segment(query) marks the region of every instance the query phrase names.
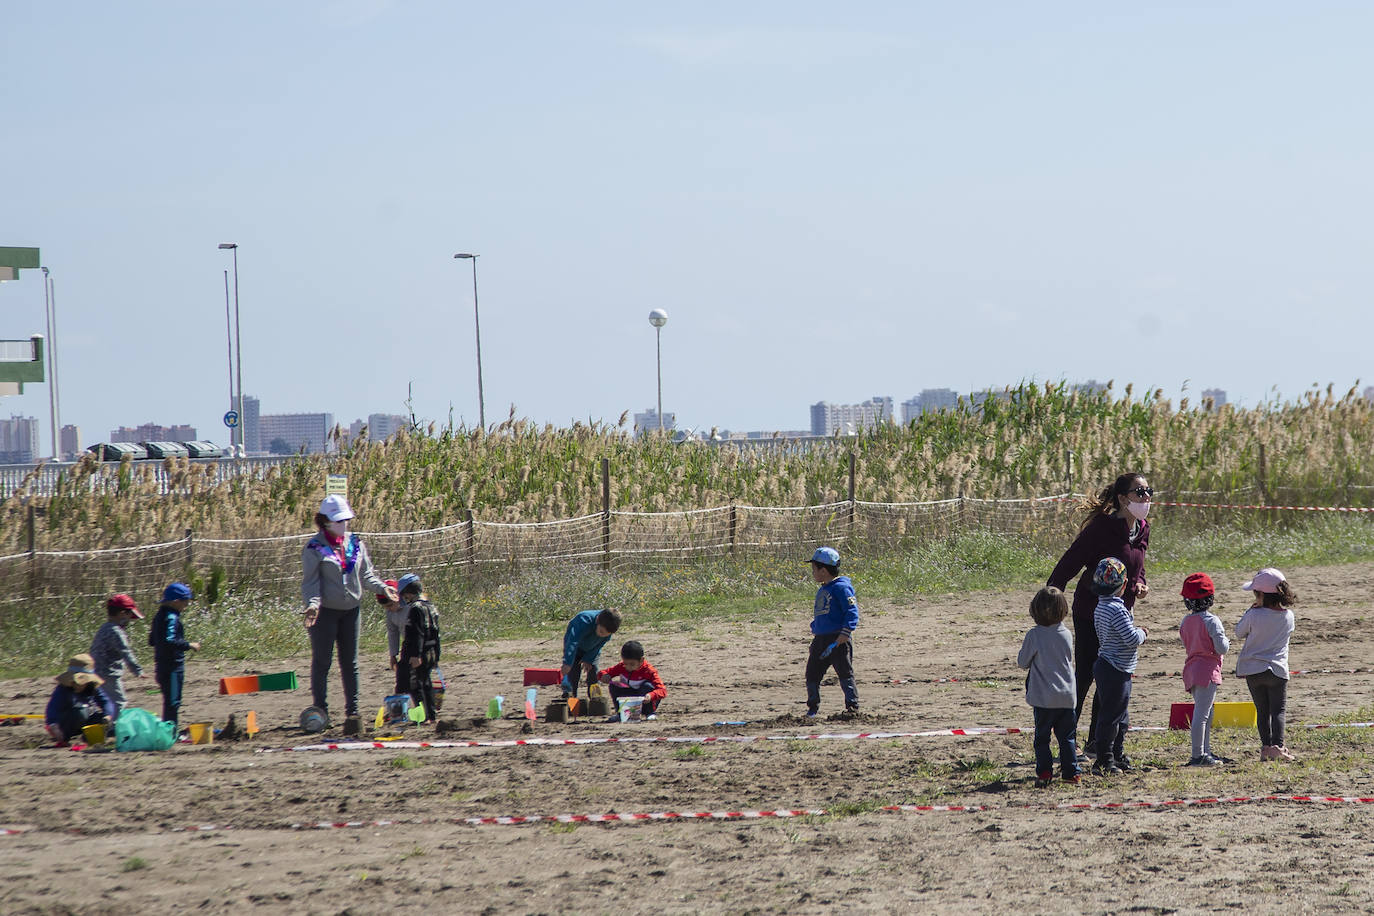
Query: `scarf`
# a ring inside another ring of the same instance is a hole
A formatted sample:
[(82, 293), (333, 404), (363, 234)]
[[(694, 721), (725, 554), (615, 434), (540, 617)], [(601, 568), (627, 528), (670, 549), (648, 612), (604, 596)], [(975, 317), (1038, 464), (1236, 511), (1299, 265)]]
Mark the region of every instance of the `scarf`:
[(336, 548), (328, 544), (318, 536), (311, 539), (310, 546), (326, 559), (333, 558), (339, 565), (342, 573), (346, 575), (352, 571), (355, 566), (361, 543), (357, 535), (351, 533), (346, 536), (342, 545)]

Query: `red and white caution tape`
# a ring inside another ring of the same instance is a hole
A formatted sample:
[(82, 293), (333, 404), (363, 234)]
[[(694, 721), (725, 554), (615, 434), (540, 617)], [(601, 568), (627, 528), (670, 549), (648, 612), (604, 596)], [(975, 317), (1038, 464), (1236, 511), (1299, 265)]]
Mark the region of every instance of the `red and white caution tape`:
[(1156, 501), (1153, 505), (1165, 507), (1183, 507), (1213, 509), (1277, 510), (1327, 512), (1366, 513), (1374, 513), (1374, 508), (1364, 507), (1293, 506), (1287, 505), (1215, 504), (1175, 502)]
[(270, 748), (259, 749), (258, 753), (313, 751), (496, 747), (545, 746), (567, 746), (609, 744), (650, 743), (687, 744), (742, 743), (765, 741), (879, 740), (905, 738), (959, 736), (1011, 735), (1022, 734), (1023, 729), (1012, 727), (969, 727), (912, 732), (836, 733), (765, 735), (588, 737), (582, 738), (535, 738), (491, 740), (377, 741), (332, 742), (274, 749)]
[(1087, 802), (1067, 802), (1057, 805), (1058, 809), (1068, 810), (1079, 809), (1129, 809), (1200, 806), (1225, 804), (1281, 801), (1303, 803), (1341, 803), (1374, 804), (1374, 797), (1283, 795), (1264, 795), (1182, 799), (1159, 801)]
[(1374, 727), (1374, 722), (1354, 722), (1350, 723), (1318, 723), (1304, 725), (1309, 729), (1351, 728), (1369, 728)]

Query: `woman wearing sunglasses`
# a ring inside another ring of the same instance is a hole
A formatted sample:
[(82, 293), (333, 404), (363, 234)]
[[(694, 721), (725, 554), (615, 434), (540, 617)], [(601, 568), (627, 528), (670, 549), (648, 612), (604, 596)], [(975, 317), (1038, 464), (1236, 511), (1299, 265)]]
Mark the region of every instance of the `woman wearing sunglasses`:
[[(1098, 656), (1099, 644), (1093, 620), (1097, 597), (1092, 588), (1092, 574), (1101, 560), (1108, 557), (1120, 559), (1126, 568), (1126, 584), (1122, 597), (1128, 609), (1149, 593), (1143, 566), (1149, 539), (1149, 524), (1146, 519), (1154, 492), (1142, 474), (1125, 473), (1088, 502), (1087, 512), (1078, 535), (1051, 572), (1046, 584), (1067, 591), (1067, 583), (1085, 569), (1075, 589), (1072, 604), (1076, 685), (1077, 693), (1076, 716), (1080, 718), (1084, 702), (1093, 680), (1093, 667)], [(1094, 753), (1092, 738), (1096, 733), (1098, 712), (1095, 696), (1090, 711), (1089, 742), (1083, 747), (1087, 753)]]

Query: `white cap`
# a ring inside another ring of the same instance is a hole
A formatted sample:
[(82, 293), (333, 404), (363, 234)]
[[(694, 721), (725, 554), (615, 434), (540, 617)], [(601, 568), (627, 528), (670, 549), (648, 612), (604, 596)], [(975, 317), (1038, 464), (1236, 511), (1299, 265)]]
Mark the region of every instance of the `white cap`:
[(335, 494), (325, 497), (320, 506), (319, 513), (326, 516), (330, 521), (335, 522), (352, 519), (355, 515), (345, 497)]
[(1286, 581), (1284, 574), (1276, 568), (1263, 568), (1252, 579), (1241, 586), (1242, 589), (1264, 593), (1275, 593), (1279, 584)]

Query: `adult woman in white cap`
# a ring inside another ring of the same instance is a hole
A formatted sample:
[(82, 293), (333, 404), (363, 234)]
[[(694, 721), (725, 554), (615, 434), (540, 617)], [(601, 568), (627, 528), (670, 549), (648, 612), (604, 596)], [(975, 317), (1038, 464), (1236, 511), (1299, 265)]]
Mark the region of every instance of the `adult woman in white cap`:
[(358, 647), (361, 629), (360, 601), (364, 585), (376, 594), (385, 594), (393, 602), (398, 599), (397, 592), (375, 573), (365, 546), (358, 536), (347, 531), (348, 521), (355, 517), (345, 497), (331, 494), (323, 500), (314, 520), (318, 530), (302, 550), (303, 571), (302, 596), (305, 603), (304, 621), (311, 641), (311, 685), (313, 704), (327, 714), (327, 681), (336, 644), (345, 696), (345, 736), (352, 736), (360, 733)]

